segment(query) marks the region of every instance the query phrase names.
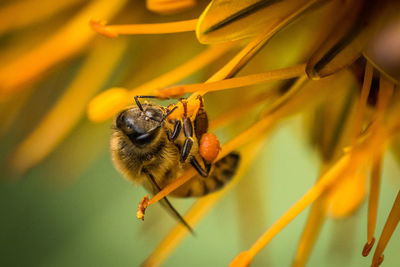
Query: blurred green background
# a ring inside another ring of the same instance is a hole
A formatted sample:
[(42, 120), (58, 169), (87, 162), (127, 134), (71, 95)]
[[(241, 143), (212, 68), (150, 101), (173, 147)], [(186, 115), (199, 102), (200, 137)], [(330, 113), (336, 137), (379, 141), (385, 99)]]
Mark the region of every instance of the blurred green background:
[[(1, 215), (0, 226), (1, 266), (137, 266), (146, 258), (175, 223), (158, 205), (150, 208), (144, 222), (137, 220), (135, 216), (136, 205), (146, 192), (123, 179), (113, 168), (108, 151), (107, 139), (96, 144), (102, 148), (93, 163), (71, 183), (69, 169), (71, 153), (80, 154), (82, 149), (89, 149), (83, 145), (87, 136), (81, 136), (88, 128), (105, 136), (110, 132), (108, 125), (93, 125), (83, 121), (74, 133), (42, 164), (17, 181), (1, 180), (0, 196)], [(317, 170), (316, 156), (297, 132), (300, 122), (299, 118), (293, 118), (269, 138), (262, 152), (240, 184), (221, 201), (196, 228), (196, 236), (189, 236), (167, 260), (164, 266), (225, 266), (240, 251), (246, 248), (311, 186), (316, 178)], [(363, 258), (360, 253), (365, 241), (366, 221), (366, 205), (364, 204), (354, 215), (342, 220), (329, 221), (324, 227), (308, 266), (369, 266), (370, 258)], [(252, 266), (290, 266), (307, 212), (303, 212), (256, 257)], [(395, 186), (399, 171), (391, 156), (387, 154), (379, 211), (377, 231), (380, 232), (396, 194)], [(397, 231), (390, 242), (385, 254), (384, 266), (398, 266), (400, 242)], [(190, 204), (191, 200), (173, 200), (176, 207), (183, 212)], [(247, 201), (248, 209), (238, 209), (238, 201)], [(82, 147), (74, 146), (81, 142)]]
[[(68, 137), (40, 164), (21, 176), (10, 174), (7, 169), (7, 158), (16, 146), (33, 130), (67, 87), (85, 59), (85, 52), (48, 72), (40, 82), (33, 86), (22, 109), (12, 114), (0, 114), (3, 121), (8, 118), (6, 130), (0, 127), (0, 266), (138, 266), (154, 249), (176, 222), (157, 204), (148, 209), (144, 222), (137, 220), (135, 215), (138, 202), (147, 193), (124, 179), (113, 167), (108, 149), (111, 130), (111, 121), (94, 125), (84, 116)], [(303, 118), (297, 116), (283, 122), (266, 140), (261, 153), (254, 161), (244, 178), (195, 228), (196, 236), (188, 236), (167, 260), (164, 266), (225, 266), (241, 251), (246, 249), (296, 201), (313, 185), (317, 177), (319, 162), (317, 154), (309, 145), (303, 129)], [(132, 88), (160, 75), (186, 61), (203, 49), (192, 33), (173, 35), (128, 37), (129, 45), (118, 65), (99, 91), (115, 86)], [(365, 202), (355, 214), (344, 219), (328, 221), (324, 226), (310, 260), (308, 266), (370, 266), (371, 256), (365, 259), (360, 254), (366, 240), (367, 206)], [(269, 43), (268, 48), (259, 55), (256, 64), (250, 63), (243, 72), (255, 73), (293, 64), (295, 56), (301, 48), (308, 46), (308, 37), (313, 35), (312, 29), (299, 25), (292, 25)], [(306, 210), (282, 231), (254, 260), (251, 266), (290, 266), (295, 253), (308, 211)], [(400, 185), (398, 164), (388, 152), (385, 158), (376, 235), (379, 236)], [(121, 16), (123, 21), (136, 22), (154, 22), (177, 19), (177, 17), (161, 17), (145, 10), (143, 2), (136, 1), (127, 8)], [(221, 92), (206, 100), (207, 108), (214, 116), (220, 107), (228, 108), (244, 95), (240, 93)], [(397, 253), (400, 248), (399, 230), (397, 229), (386, 250), (383, 267), (399, 267), (400, 257)], [(36, 27), (47, 27), (46, 22), (0, 37), (0, 50), (18, 40), (18, 35), (37, 31)], [(204, 81), (227, 61), (228, 56), (212, 66), (181, 83)], [(175, 207), (183, 213), (195, 200), (174, 200)], [(69, 20), (71, 14), (67, 13), (56, 20), (55, 28)], [(199, 9), (188, 14), (185, 18), (197, 16), (208, 1), (201, 1)], [(231, 137), (228, 130), (218, 132), (218, 137), (225, 141)], [(141, 9), (137, 17), (131, 15), (132, 10), (138, 10), (138, 2)]]

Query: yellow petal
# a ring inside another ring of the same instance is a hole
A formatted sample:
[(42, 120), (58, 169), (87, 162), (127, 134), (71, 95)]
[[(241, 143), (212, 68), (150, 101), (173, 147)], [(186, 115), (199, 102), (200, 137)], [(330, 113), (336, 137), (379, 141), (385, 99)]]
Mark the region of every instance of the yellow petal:
[(282, 1), (270, 0), (244, 0), (238, 1), (214, 0), (207, 7), (200, 17), (196, 32), (199, 41), (204, 44), (223, 42), (229, 40), (236, 40), (253, 36), (277, 24), (291, 15), (309, 2), (314, 2), (309, 0), (286, 0)]
[(117, 0), (113, 1), (99, 0), (90, 3), (66, 25), (56, 33), (28, 52), (15, 59), (15, 60), (4, 66), (0, 66), (0, 97), (5, 97), (13, 93), (22, 86), (35, 79), (52, 66), (74, 55), (83, 50), (88, 43), (95, 34), (88, 26), (89, 20), (95, 16), (103, 18), (109, 18), (117, 13), (127, 0)]
[(210, 47), (183, 64), (178, 66), (170, 71), (131, 90), (129, 90), (122, 88), (112, 88), (98, 95), (89, 103), (88, 110), (88, 115), (91, 120), (98, 122), (109, 119), (124, 107), (133, 103), (133, 97), (136, 95), (145, 94), (143, 95), (154, 94), (155, 90), (168, 86), (183, 79), (216, 60), (227, 52), (232, 48), (232, 44), (228, 43)]
[[(65, 0), (61, 1), (45, 0), (16, 0), (14, 1), (10, 1), (0, 9), (0, 34), (8, 31), (15, 30), (45, 19), (73, 6), (78, 4), (84, 0)], [(36, 12), (32, 12), (33, 9)]]
[(114, 114), (121, 110), (126, 106), (127, 102), (133, 102), (133, 98), (130, 97), (131, 95), (127, 89), (123, 88), (111, 88), (98, 95), (90, 101), (88, 107), (87, 111), (89, 119), (95, 122), (100, 122), (108, 119)]
[(332, 190), (327, 197), (327, 211), (328, 215), (334, 218), (339, 218), (347, 216), (354, 212), (358, 208), (365, 198), (366, 194), (366, 171), (365, 169), (355, 173), (349, 177), (343, 179), (338, 183), (330, 190)]
[(44, 118), (39, 125), (17, 148), (10, 158), (10, 162), (11, 168), (19, 172), (23, 172), (30, 168), (45, 158), (69, 133), (78, 122), (84, 113), (88, 101), (101, 87), (107, 79), (122, 55), (127, 45), (126, 41), (115, 42), (102, 40), (104, 41), (97, 45), (89, 55), (77, 76), (49, 113)]
[(373, 3), (366, 1), (351, 0), (344, 3), (341, 11), (337, 16), (338, 23), (328, 38), (318, 50), (314, 54), (310, 59), (307, 68), (307, 72), (310, 77), (317, 79), (330, 75), (353, 63), (359, 57), (369, 41), (381, 26), (389, 9), (388, 1), (377, 1)]

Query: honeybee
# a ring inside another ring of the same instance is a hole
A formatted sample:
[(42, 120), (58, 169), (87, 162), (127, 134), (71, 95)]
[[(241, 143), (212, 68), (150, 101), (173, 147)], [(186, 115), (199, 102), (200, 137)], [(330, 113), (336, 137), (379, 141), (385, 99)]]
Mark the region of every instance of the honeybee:
[[(238, 153), (233, 152), (213, 163), (210, 159), (206, 160), (200, 153), (200, 139), (207, 134), (208, 126), (208, 118), (203, 106), (202, 99), (199, 97), (200, 105), (194, 116), (189, 117), (187, 113), (187, 104), (185, 100), (181, 100), (184, 109), (183, 118), (167, 119), (177, 107), (166, 107), (146, 102), (140, 103), (139, 98), (147, 98), (151, 96), (135, 96), (136, 106), (129, 107), (121, 111), (115, 118), (113, 125), (113, 131), (111, 139), (111, 153), (115, 167), (129, 180), (144, 187), (148, 191), (153, 194), (157, 193), (164, 187), (180, 176), (186, 169), (194, 167), (198, 174), (189, 181), (171, 193), (172, 197), (201, 197), (222, 188), (235, 174), (240, 158)], [(165, 197), (161, 203), (180, 221), (191, 231), (189, 226)]]

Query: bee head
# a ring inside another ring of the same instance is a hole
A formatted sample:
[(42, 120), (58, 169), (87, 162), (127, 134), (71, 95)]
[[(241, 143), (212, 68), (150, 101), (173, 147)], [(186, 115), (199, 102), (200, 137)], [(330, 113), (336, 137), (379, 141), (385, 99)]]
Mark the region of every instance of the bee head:
[(150, 105), (143, 105), (143, 111), (136, 107), (124, 110), (117, 116), (115, 124), (116, 128), (123, 132), (131, 141), (135, 145), (140, 147), (150, 143), (157, 137), (161, 127), (163, 123), (164, 117), (163, 110), (158, 107)]

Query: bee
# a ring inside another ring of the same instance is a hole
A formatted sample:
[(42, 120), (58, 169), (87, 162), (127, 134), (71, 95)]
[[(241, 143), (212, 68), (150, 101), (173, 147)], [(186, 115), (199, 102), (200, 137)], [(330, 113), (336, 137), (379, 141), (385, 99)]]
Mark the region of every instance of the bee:
[[(222, 188), (234, 175), (240, 160), (239, 154), (234, 151), (216, 162), (212, 162), (215, 158), (215, 140), (208, 135), (208, 118), (203, 106), (202, 98), (199, 98), (200, 104), (196, 112), (189, 117), (187, 111), (187, 100), (181, 100), (184, 109), (182, 118), (168, 118), (178, 107), (166, 107), (146, 102), (141, 104), (138, 98), (149, 98), (153, 96), (135, 96), (136, 106), (129, 107), (121, 111), (115, 118), (113, 125), (113, 131), (111, 139), (111, 153), (115, 167), (129, 180), (144, 187), (148, 191), (153, 194), (157, 193), (163, 188), (181, 175), (189, 168), (194, 167), (197, 172), (195, 177), (169, 194), (174, 197), (201, 197)], [(163, 198), (162, 204), (180, 221), (191, 231), (190, 227), (173, 207), (167, 198)], [(204, 149), (200, 149), (200, 139), (203, 145)], [(200, 150), (207, 159), (201, 155)]]

